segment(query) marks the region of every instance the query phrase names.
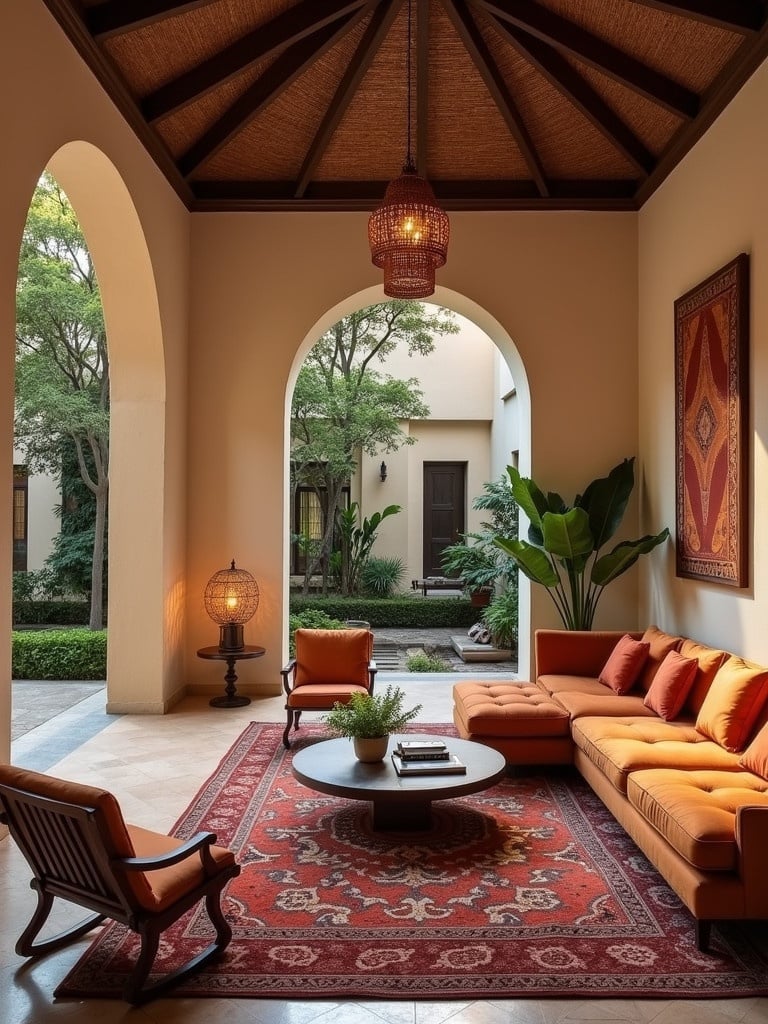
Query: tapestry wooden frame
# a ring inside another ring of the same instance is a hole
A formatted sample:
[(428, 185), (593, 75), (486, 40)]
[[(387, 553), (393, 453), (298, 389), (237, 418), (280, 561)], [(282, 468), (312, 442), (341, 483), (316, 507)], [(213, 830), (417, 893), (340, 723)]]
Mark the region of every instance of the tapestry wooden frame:
[(749, 338), (749, 256), (743, 253), (674, 302), (675, 330), (676, 471), (676, 576), (740, 587), (748, 586), (748, 540), (747, 536), (749, 379), (748, 374)]

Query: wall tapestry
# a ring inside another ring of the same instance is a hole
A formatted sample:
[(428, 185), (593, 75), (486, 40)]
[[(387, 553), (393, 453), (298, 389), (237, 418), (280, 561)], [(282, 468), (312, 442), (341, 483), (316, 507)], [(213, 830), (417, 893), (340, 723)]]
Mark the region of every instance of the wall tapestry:
[(748, 416), (749, 256), (742, 254), (675, 302), (676, 468), (676, 553), (677, 575), (740, 587), (748, 585), (747, 516)]

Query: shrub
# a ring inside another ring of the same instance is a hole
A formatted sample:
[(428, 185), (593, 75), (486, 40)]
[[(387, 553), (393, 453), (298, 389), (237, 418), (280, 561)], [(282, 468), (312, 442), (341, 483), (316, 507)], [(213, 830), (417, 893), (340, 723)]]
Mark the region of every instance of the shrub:
[(25, 631), (12, 633), (12, 675), (13, 679), (66, 680), (101, 680), (106, 678), (107, 632), (84, 629)]
[(426, 600), (417, 594), (388, 599), (327, 597), (291, 595), (290, 608), (292, 615), (310, 609), (318, 609), (343, 622), (352, 619), (363, 620), (371, 623), (372, 628), (390, 627), (418, 628), (468, 627), (476, 621), (477, 613), (468, 600), (455, 598), (430, 598)]
[(502, 648), (511, 648), (516, 645), (518, 626), (518, 595), (517, 588), (509, 588), (505, 592), (494, 597), (490, 604), (484, 611), (482, 617), (485, 624), (491, 633), (495, 646)]
[(427, 654), (423, 652), (418, 652), (407, 657), (406, 663), (408, 671), (416, 673), (439, 672), (451, 671), (451, 666), (444, 660), (437, 656)]
[(51, 625), (56, 626), (87, 625), (90, 617), (90, 607), (88, 603), (81, 600), (36, 600), (14, 599), (13, 606), (13, 626), (34, 626)]
[(388, 598), (398, 589), (405, 571), (404, 561), (398, 557), (370, 557), (365, 563), (361, 571), (361, 582), (364, 592), (378, 598)]

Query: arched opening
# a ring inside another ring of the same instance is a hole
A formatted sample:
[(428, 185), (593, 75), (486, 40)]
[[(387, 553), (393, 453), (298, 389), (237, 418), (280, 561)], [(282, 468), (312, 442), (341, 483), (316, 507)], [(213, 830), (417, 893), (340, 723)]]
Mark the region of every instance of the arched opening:
[[(530, 472), (530, 398), (526, 374), (517, 348), (506, 330), (484, 310), (465, 296), (444, 288), (438, 288), (431, 302), (456, 312), (481, 329), (498, 349), (514, 380), (518, 413), (519, 466), (523, 472)], [(319, 337), (332, 325), (351, 312), (385, 300), (382, 289), (377, 287), (364, 290), (350, 296), (329, 310), (316, 323), (297, 349), (286, 390), (285, 453), (286, 479), (289, 479), (291, 398), (299, 371), (308, 353)], [(521, 577), (520, 586), (518, 657), (519, 672), (527, 675), (530, 669), (531, 652), (530, 635), (530, 601), (527, 580)], [(288, 580), (289, 574), (291, 509), (289, 498), (290, 489), (286, 486), (284, 510), (284, 580)], [(491, 477), (500, 475), (505, 466), (493, 465)], [(287, 622), (288, 587), (285, 588), (285, 622)]]
[(80, 141), (66, 144), (54, 154), (46, 166), (70, 200), (87, 243), (99, 279), (110, 357), (110, 423), (109, 554), (110, 566), (108, 587), (109, 633), (107, 676), (107, 711), (164, 711), (162, 694), (167, 631), (178, 623), (165, 606), (163, 583), (163, 503), (157, 498), (164, 493), (165, 408), (165, 376), (161, 324), (154, 275), (141, 223), (125, 183), (111, 161), (93, 145)]

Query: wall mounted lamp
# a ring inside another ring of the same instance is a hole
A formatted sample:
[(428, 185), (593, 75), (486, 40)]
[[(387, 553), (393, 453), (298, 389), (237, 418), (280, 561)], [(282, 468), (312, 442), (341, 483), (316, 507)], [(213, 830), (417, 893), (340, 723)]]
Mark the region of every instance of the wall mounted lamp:
[(247, 570), (237, 569), (233, 558), (230, 568), (217, 571), (207, 583), (204, 597), (206, 612), (220, 627), (220, 635), (219, 646), (222, 651), (236, 651), (244, 648), (243, 631), (244, 624), (252, 618), (259, 604), (259, 590), (257, 582)]
[(385, 461), (382, 461), (380, 467), (380, 479), (383, 483), (387, 477), (387, 466)]

